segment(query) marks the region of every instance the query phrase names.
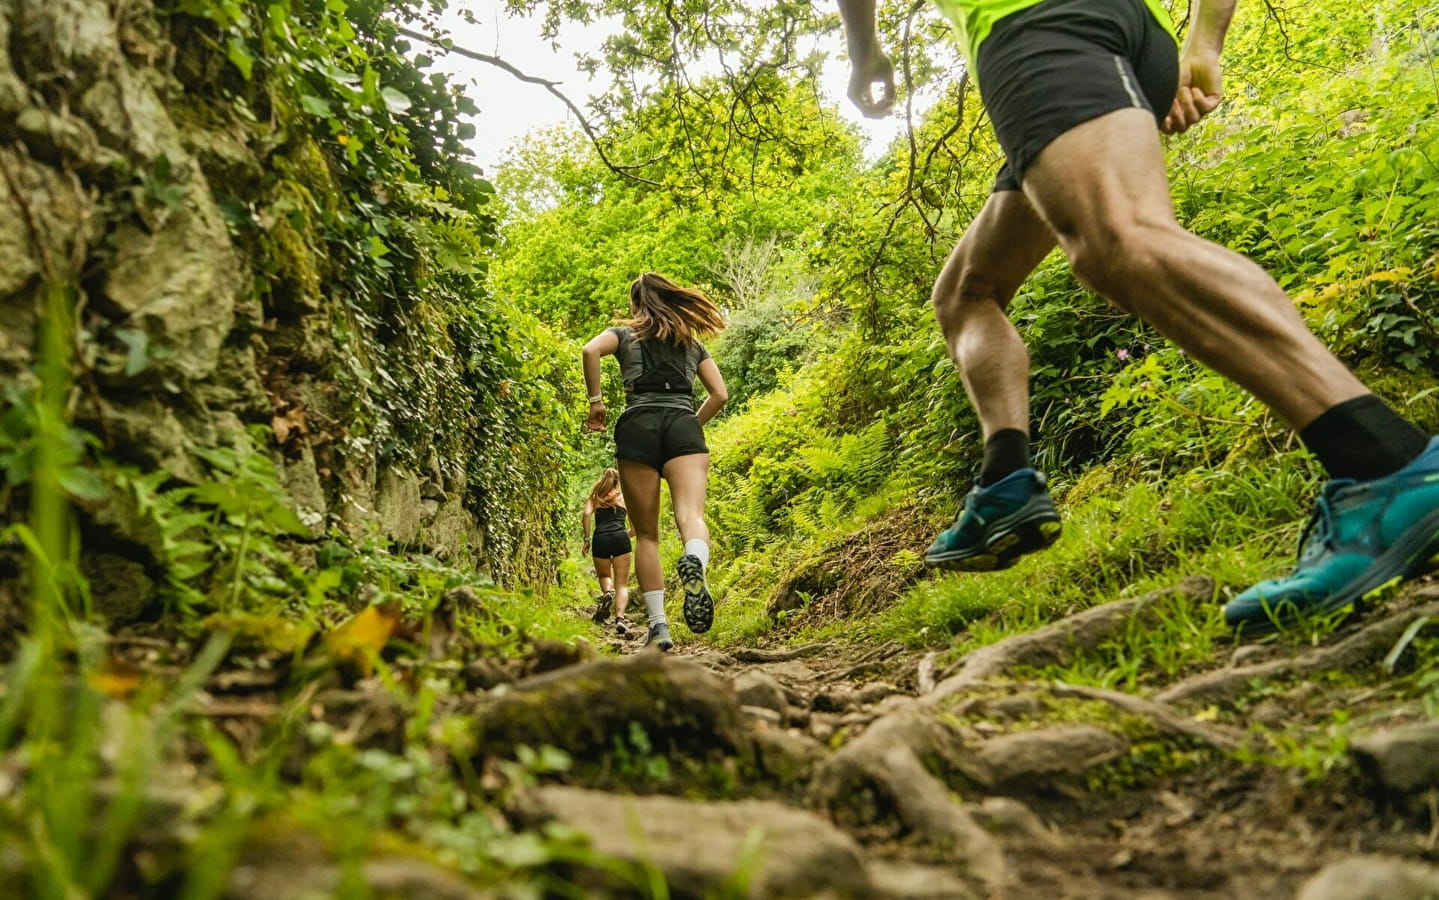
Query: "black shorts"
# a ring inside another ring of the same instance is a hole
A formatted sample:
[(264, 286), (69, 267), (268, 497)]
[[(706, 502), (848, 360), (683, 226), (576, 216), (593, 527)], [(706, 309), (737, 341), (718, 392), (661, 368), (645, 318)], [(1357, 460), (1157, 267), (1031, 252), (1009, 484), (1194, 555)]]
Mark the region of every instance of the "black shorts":
[(595, 531), (592, 537), (591, 546), (591, 557), (602, 559), (611, 559), (632, 553), (632, 546), (630, 538), (626, 531), (616, 529), (612, 530)]
[(616, 460), (638, 462), (662, 472), (665, 463), (676, 457), (709, 452), (700, 423), (693, 412), (679, 408), (638, 406), (626, 410), (616, 423), (614, 434)]
[(982, 98), (1007, 161), (997, 176), (994, 190), (1018, 190), (1029, 165), (1051, 141), (1078, 125), (1122, 108), (1149, 109), (1158, 124), (1167, 115), (1178, 87), (1178, 49), (1174, 39), (1155, 18), (1144, 0), (1046, 0), (998, 21), (977, 52), (976, 67)]

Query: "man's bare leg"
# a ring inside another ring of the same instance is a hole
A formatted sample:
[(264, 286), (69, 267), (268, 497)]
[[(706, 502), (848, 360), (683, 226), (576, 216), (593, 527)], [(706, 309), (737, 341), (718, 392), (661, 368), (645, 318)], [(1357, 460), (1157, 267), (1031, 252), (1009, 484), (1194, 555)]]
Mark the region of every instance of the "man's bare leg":
[(967, 498), (953, 525), (936, 537), (923, 558), (930, 565), (969, 572), (1006, 568), (1023, 555), (1046, 547), (1058, 537), (1061, 524), (1040, 476), (1028, 468), (1029, 357), (1023, 341), (1005, 311), (1024, 279), (1056, 244), (1053, 235), (1020, 192), (1004, 191), (992, 194), (951, 255), (937, 281), (932, 296), (935, 313), (980, 421), (986, 446), (980, 485)]
[(991, 195), (948, 259), (933, 288), (932, 303), (950, 353), (977, 414), (985, 440), (1005, 428), (1029, 433), (1029, 355), (1020, 335), (1005, 313), (1020, 285), (1056, 244), (1055, 237), (1021, 192), (1001, 191)]
[(1049, 143), (1026, 173), (1023, 190), (1057, 237), (1079, 279), (1118, 306), (1157, 328), (1186, 352), (1248, 390), (1298, 431), (1334, 405), (1369, 393), (1363, 384), (1308, 330), (1286, 294), (1262, 268), (1238, 254), (1186, 231), (1175, 221), (1155, 119), (1147, 110), (1127, 108), (1081, 124)]

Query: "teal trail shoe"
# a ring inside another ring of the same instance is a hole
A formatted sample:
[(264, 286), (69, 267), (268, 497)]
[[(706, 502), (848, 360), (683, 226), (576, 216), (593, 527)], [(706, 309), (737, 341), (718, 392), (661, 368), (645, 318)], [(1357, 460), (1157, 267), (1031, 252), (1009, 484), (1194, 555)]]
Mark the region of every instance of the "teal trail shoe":
[(673, 643), (666, 622), (650, 625), (645, 647), (657, 646), (660, 651), (667, 652), (672, 649)]
[(987, 487), (976, 487), (969, 493), (954, 524), (937, 537), (926, 552), (924, 562), (929, 566), (962, 571), (987, 571), (1007, 568), (1023, 555), (1048, 547), (1059, 537), (1062, 528), (1059, 516), (1047, 490), (1045, 475), (1026, 467)]
[(1248, 634), (1272, 631), (1298, 617), (1328, 613), (1380, 598), (1397, 584), (1439, 563), (1439, 437), (1434, 437), (1423, 454), (1395, 474), (1367, 481), (1333, 480), (1324, 485), (1310, 520), (1301, 537), (1298, 563), (1289, 577), (1264, 581), (1246, 590), (1223, 607), (1226, 624)]
[(704, 567), (699, 558), (691, 554), (685, 554), (678, 562), (677, 567), (679, 578), (683, 586), (684, 593), (683, 614), (687, 625), (694, 634), (702, 634), (711, 629), (713, 623), (714, 603), (705, 581)]

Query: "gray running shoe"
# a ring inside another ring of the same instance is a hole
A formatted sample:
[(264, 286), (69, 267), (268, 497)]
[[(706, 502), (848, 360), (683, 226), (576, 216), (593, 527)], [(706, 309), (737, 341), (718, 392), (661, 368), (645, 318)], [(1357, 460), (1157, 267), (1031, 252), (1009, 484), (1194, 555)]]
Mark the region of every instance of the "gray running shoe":
[(613, 591), (605, 591), (597, 600), (596, 608), (591, 617), (593, 622), (597, 624), (602, 624), (609, 619), (613, 607), (614, 595)]
[(666, 623), (659, 623), (650, 626), (645, 646), (657, 646), (660, 651), (667, 652), (672, 649), (673, 643)]
[(699, 558), (691, 554), (685, 554), (678, 562), (677, 571), (684, 590), (683, 614), (687, 625), (694, 634), (703, 634), (712, 628), (714, 609), (713, 600), (705, 582), (704, 567)]

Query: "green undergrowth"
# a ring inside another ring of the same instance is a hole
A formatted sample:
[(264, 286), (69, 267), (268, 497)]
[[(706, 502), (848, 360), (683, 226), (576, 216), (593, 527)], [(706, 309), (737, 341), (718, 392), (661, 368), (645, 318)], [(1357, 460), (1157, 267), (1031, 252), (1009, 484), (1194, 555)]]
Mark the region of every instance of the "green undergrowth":
[[(378, 858), (444, 866), (513, 898), (579, 894), (557, 868), (572, 863), (605, 869), (644, 896), (663, 892), (663, 879), (597, 857), (568, 834), (512, 830), (500, 810), (517, 789), (569, 766), (563, 755), (532, 748), (481, 771), (473, 720), (444, 704), (467, 687), (461, 660), (445, 656), (446, 645), (492, 660), (526, 654), (528, 638), (572, 639), (585, 624), (534, 592), (499, 589), (483, 581), (468, 562), (439, 560), (376, 543), (302, 539), (303, 525), (282, 501), (271, 460), (244, 439), (202, 455), (211, 477), (181, 488), (158, 474), (104, 466), (98, 477), (79, 477), (85, 437), (68, 423), (73, 294), (53, 287), (34, 391), (6, 417), (3, 462), (26, 514), (0, 532), (0, 541), (20, 547), (23, 591), (0, 593), (0, 616), (13, 623), (0, 691), (0, 895), (45, 898), (104, 896), (220, 897), (248, 870), (318, 896), (373, 897), (367, 868)], [(169, 577), (164, 617), (112, 635), (91, 611), (77, 506), (108, 497), (153, 539)], [(256, 685), (237, 696), (221, 687), (227, 678)]]
[(886, 614), (879, 633), (887, 637), (940, 641), (963, 635), (971, 642), (988, 643), (987, 638), (1034, 628), (1081, 609), (1174, 584), (1185, 575), (1210, 575), (1223, 587), (1240, 587), (1286, 562), (1319, 481), (1308, 463), (1294, 454), (1290, 458), (1242, 463), (1225, 471), (1196, 471), (1163, 483), (1118, 481), (1072, 504), (1060, 499), (1065, 531), (1055, 546), (1025, 559), (1010, 570), (992, 573), (942, 575), (914, 589)]

